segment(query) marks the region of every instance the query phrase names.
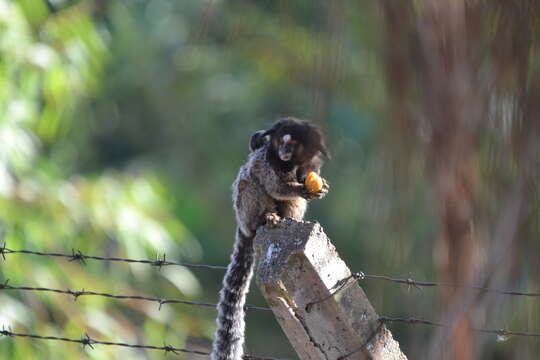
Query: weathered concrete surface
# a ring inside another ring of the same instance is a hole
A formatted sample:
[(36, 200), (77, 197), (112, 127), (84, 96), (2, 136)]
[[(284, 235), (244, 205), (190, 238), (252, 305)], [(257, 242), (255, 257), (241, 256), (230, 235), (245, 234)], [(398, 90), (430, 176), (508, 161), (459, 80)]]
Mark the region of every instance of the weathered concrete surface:
[(284, 220), (274, 227), (265, 226), (259, 229), (254, 243), (258, 264), (256, 274), (257, 284), (301, 360), (336, 360), (346, 356), (347, 360), (368, 359), (380, 359), (405, 360), (406, 356), (400, 351), (399, 345), (392, 337), (390, 331), (378, 321), (378, 316), (360, 286), (354, 280), (340, 292), (322, 302), (307, 306), (309, 304), (329, 296), (351, 273), (347, 266), (341, 259), (318, 223)]

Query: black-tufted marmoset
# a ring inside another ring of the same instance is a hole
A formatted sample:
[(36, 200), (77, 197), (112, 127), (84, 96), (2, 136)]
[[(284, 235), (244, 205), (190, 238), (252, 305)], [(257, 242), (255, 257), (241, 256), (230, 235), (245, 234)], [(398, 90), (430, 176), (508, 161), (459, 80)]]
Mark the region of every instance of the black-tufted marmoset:
[(323, 198), (329, 190), (327, 182), (322, 178), (323, 187), (317, 192), (310, 191), (303, 182), (307, 173), (313, 171), (319, 174), (322, 163), (322, 156), (328, 154), (322, 133), (319, 127), (307, 121), (289, 117), (276, 121), (270, 129), (256, 132), (250, 139), (250, 153), (246, 162), (241, 168), (232, 186), (233, 207), (235, 211), (237, 223), (236, 237), (230, 263), (224, 278), (218, 306), (217, 329), (213, 343), (212, 360), (242, 360), (245, 335), (244, 306), (253, 271), (254, 260), (253, 241), (257, 228), (265, 224), (275, 224), (282, 218), (303, 219), (307, 206), (307, 200)]

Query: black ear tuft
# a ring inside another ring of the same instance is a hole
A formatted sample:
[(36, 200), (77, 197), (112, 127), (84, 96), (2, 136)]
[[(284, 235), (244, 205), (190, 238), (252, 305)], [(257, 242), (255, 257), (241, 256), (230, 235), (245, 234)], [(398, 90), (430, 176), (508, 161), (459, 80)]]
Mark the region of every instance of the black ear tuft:
[(250, 151), (254, 151), (258, 149), (263, 146), (266, 142), (265, 136), (265, 130), (258, 130), (251, 136), (249, 146)]
[(324, 156), (328, 159), (331, 159), (331, 157), (325, 143), (325, 138), (320, 127), (320, 126), (307, 122), (306, 121), (306, 126), (309, 128), (308, 133), (310, 133), (314, 146), (316, 146), (316, 150), (318, 151)]
[(325, 138), (320, 127), (317, 126), (317, 132), (319, 137), (318, 144), (318, 149), (326, 158), (330, 160), (331, 158), (331, 156), (326, 146)]

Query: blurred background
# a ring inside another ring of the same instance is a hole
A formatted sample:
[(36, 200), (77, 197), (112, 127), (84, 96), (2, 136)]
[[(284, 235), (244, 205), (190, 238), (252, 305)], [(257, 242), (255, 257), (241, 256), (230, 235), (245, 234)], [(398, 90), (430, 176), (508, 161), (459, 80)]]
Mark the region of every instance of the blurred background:
[[(165, 253), (168, 259), (202, 264), (227, 265), (235, 228), (229, 187), (247, 154), (249, 136), (256, 130), (268, 127), (278, 117), (291, 115), (317, 122), (324, 128), (333, 157), (322, 170), (332, 186), (324, 201), (313, 201), (306, 217), (320, 222), (351, 270), (421, 280), (471, 284), (530, 292), (538, 291), (540, 271), (539, 170), (540, 110), (539, 3), (532, 0), (309, 1), (169, 0), (0, 0), (0, 237), (8, 248), (71, 253), (73, 248), (92, 255), (155, 259)], [(417, 288), (366, 280), (361, 283), (377, 312), (383, 316), (414, 317), (456, 324), (453, 330), (397, 324), (388, 325), (409, 359), (536, 359), (540, 351), (537, 338), (495, 336), (476, 332), (471, 328), (508, 329), (540, 333), (540, 299), (487, 293), (458, 288)], [(0, 323), (14, 331), (78, 338), (85, 332), (98, 339), (209, 350), (215, 326), (215, 309), (167, 303), (158, 311), (158, 304), (86, 296), (74, 301), (70, 295), (0, 291)], [(11, 254), (0, 260), (0, 280), (15, 286), (36, 286), (216, 302), (222, 271), (87, 261), (86, 265), (55, 258)], [(12, 359), (162, 359), (164, 353), (95, 345), (95, 350), (75, 344), (0, 337), (0, 357)], [(293, 359), (297, 357), (271, 314), (248, 313), (247, 353)], [(265, 306), (254, 284), (247, 302)]]

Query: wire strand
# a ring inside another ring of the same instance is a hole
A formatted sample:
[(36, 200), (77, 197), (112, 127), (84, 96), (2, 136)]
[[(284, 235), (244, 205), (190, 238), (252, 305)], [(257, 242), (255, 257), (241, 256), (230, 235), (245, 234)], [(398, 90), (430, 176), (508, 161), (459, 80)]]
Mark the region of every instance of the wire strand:
[(154, 266), (160, 268), (164, 266), (178, 266), (195, 269), (226, 270), (227, 266), (223, 266), (200, 264), (193, 264), (170, 261), (166, 261), (166, 254), (163, 254), (162, 258), (155, 260), (139, 259), (135, 259), (119, 257), (106, 257), (83, 254), (80, 250), (73, 249), (71, 254), (67, 253), (45, 252), (21, 249), (21, 250), (8, 249), (5, 243), (0, 249), (0, 254), (6, 261), (6, 255), (15, 254), (20, 254), (40, 256), (51, 257), (57, 257), (66, 258), (70, 261), (79, 261), (84, 264), (86, 259), (87, 260), (108, 261), (113, 262), (138, 263)]
[[(214, 303), (200, 302), (178, 299), (169, 299), (136, 295), (117, 295), (108, 293), (82, 290), (81, 291), (65, 290), (43, 287), (13, 286), (8, 284), (9, 280), (0, 285), (0, 290), (13, 290), (37, 292), (50, 292), (74, 296), (74, 300), (76, 300), (82, 296), (97, 296), (118, 299), (127, 299), (154, 302), (158, 303), (160, 309), (163, 304), (182, 304), (216, 308), (217, 304)], [(269, 308), (265, 307), (246, 305), (244, 310), (255, 311), (271, 311)]]
[(540, 297), (540, 293), (532, 292), (526, 292), (507, 290), (502, 290), (473, 285), (457, 284), (445, 282), (433, 282), (419, 281), (408, 278), (409, 279), (393, 278), (388, 276), (378, 275), (369, 275), (361, 272), (351, 275), (359, 280), (364, 279), (380, 280), (385, 281), (417, 287), (446, 287), (463, 288), (472, 289), (484, 292), (494, 293), (504, 295), (535, 297)]
[[(159, 267), (166, 266), (178, 266), (197, 269), (226, 270), (227, 266), (182, 263), (166, 260), (165, 253), (162, 258), (157, 260), (135, 259), (119, 257), (107, 257), (83, 254), (80, 250), (73, 249), (71, 254), (67, 253), (45, 252), (22, 249), (18, 250), (10, 249), (4, 244), (0, 249), (0, 256), (6, 259), (5, 255), (19, 254), (54, 257), (61, 257), (69, 259), (69, 261), (79, 261), (83, 263), (87, 260), (108, 261), (115, 262), (138, 263)], [(350, 274), (350, 276), (342, 280), (342, 286), (333, 292), (334, 295), (339, 292), (348, 287), (346, 283), (351, 279), (361, 280), (365, 279), (386, 281), (416, 287), (449, 287), (473, 289), (480, 291), (514, 296), (540, 297), (540, 293), (536, 292), (526, 292), (510, 290), (505, 290), (493, 289), (481, 286), (461, 284), (457, 284), (445, 282), (420, 281), (409, 278), (406, 279), (374, 274), (366, 274), (362, 272)]]
[[(178, 266), (196, 269), (227, 270), (226, 266), (199, 264), (182, 263), (173, 261), (168, 261), (164, 253), (161, 259), (154, 260), (125, 258), (121, 257), (107, 257), (83, 254), (80, 250), (73, 249), (71, 254), (65, 253), (35, 251), (23, 249), (17, 250), (7, 248), (5, 244), (0, 248), (0, 255), (5, 260), (7, 255), (16, 254), (66, 258), (70, 261), (79, 261), (83, 263), (88, 260), (134, 263), (138, 263), (145, 264), (157, 267), (168, 266)], [(422, 287), (448, 287), (474, 289), (480, 291), (494, 293), (504, 295), (534, 297), (540, 297), (540, 293), (536, 292), (526, 292), (510, 290), (505, 290), (493, 289), (481, 286), (451, 283), (445, 282), (420, 281), (409, 278), (396, 278), (384, 275), (370, 274), (366, 274), (362, 272), (351, 274), (348, 278), (342, 280), (343, 284), (353, 278), (357, 280), (369, 279), (370, 280), (378, 280), (396, 283), (419, 288)], [(331, 294), (328, 298), (338, 293), (349, 286), (341, 286)]]
[[(410, 317), (406, 318), (394, 317), (379, 317), (379, 321), (383, 323), (397, 322), (404, 323), (412, 325), (423, 325), (441, 327), (452, 327), (452, 325), (435, 322), (427, 320)], [(472, 328), (473, 331), (483, 333), (490, 334), (494, 334), (501, 337), (517, 336), (526, 337), (540, 337), (540, 333), (527, 332), (507, 330), (508, 329), (494, 329)]]
[[(210, 353), (203, 351), (192, 349), (174, 347), (170, 345), (159, 346), (140, 344), (131, 344), (123, 342), (118, 342), (102, 341), (91, 338), (86, 334), (79, 339), (51, 336), (45, 336), (28, 333), (18, 333), (10, 331), (4, 327), (0, 332), (0, 336), (13, 337), (29, 338), (43, 340), (68, 342), (81, 344), (84, 347), (88, 347), (94, 350), (94, 345), (116, 346), (140, 349), (156, 350), (160, 350), (166, 353), (186, 353), (205, 356), (209, 356)], [(270, 357), (265, 357), (249, 355), (244, 355), (243, 359), (250, 360), (287, 360)]]
[(362, 272), (353, 273), (347, 277), (338, 281), (333, 290), (325, 297), (315, 301), (311, 302), (306, 305), (306, 310), (309, 311), (313, 305), (323, 302), (333, 297), (350, 286), (353, 282), (366, 279), (384, 281), (415, 287), (419, 289), (422, 287), (449, 287), (471, 289), (479, 291), (503, 295), (534, 297), (540, 297), (540, 293), (493, 289), (481, 286), (471, 285), (456, 284), (445, 282), (434, 282), (418, 281), (410, 278), (406, 279), (389, 277), (384, 275), (376, 275), (366, 274)]
[[(381, 316), (377, 319), (381, 325), (394, 322), (403, 323), (410, 325), (424, 325), (429, 326), (451, 328), (453, 325), (440, 323), (422, 319), (411, 317), (406, 318)], [(495, 334), (499, 339), (504, 340), (511, 336), (530, 337), (540, 337), (540, 333), (523, 332), (519, 331), (513, 331), (505, 329), (492, 329), (472, 328), (473, 331), (486, 334)], [(343, 360), (354, 354), (363, 350), (366, 346), (376, 335), (380, 331), (381, 327), (379, 326), (370, 336), (366, 342), (361, 347), (338, 358), (338, 360)]]

